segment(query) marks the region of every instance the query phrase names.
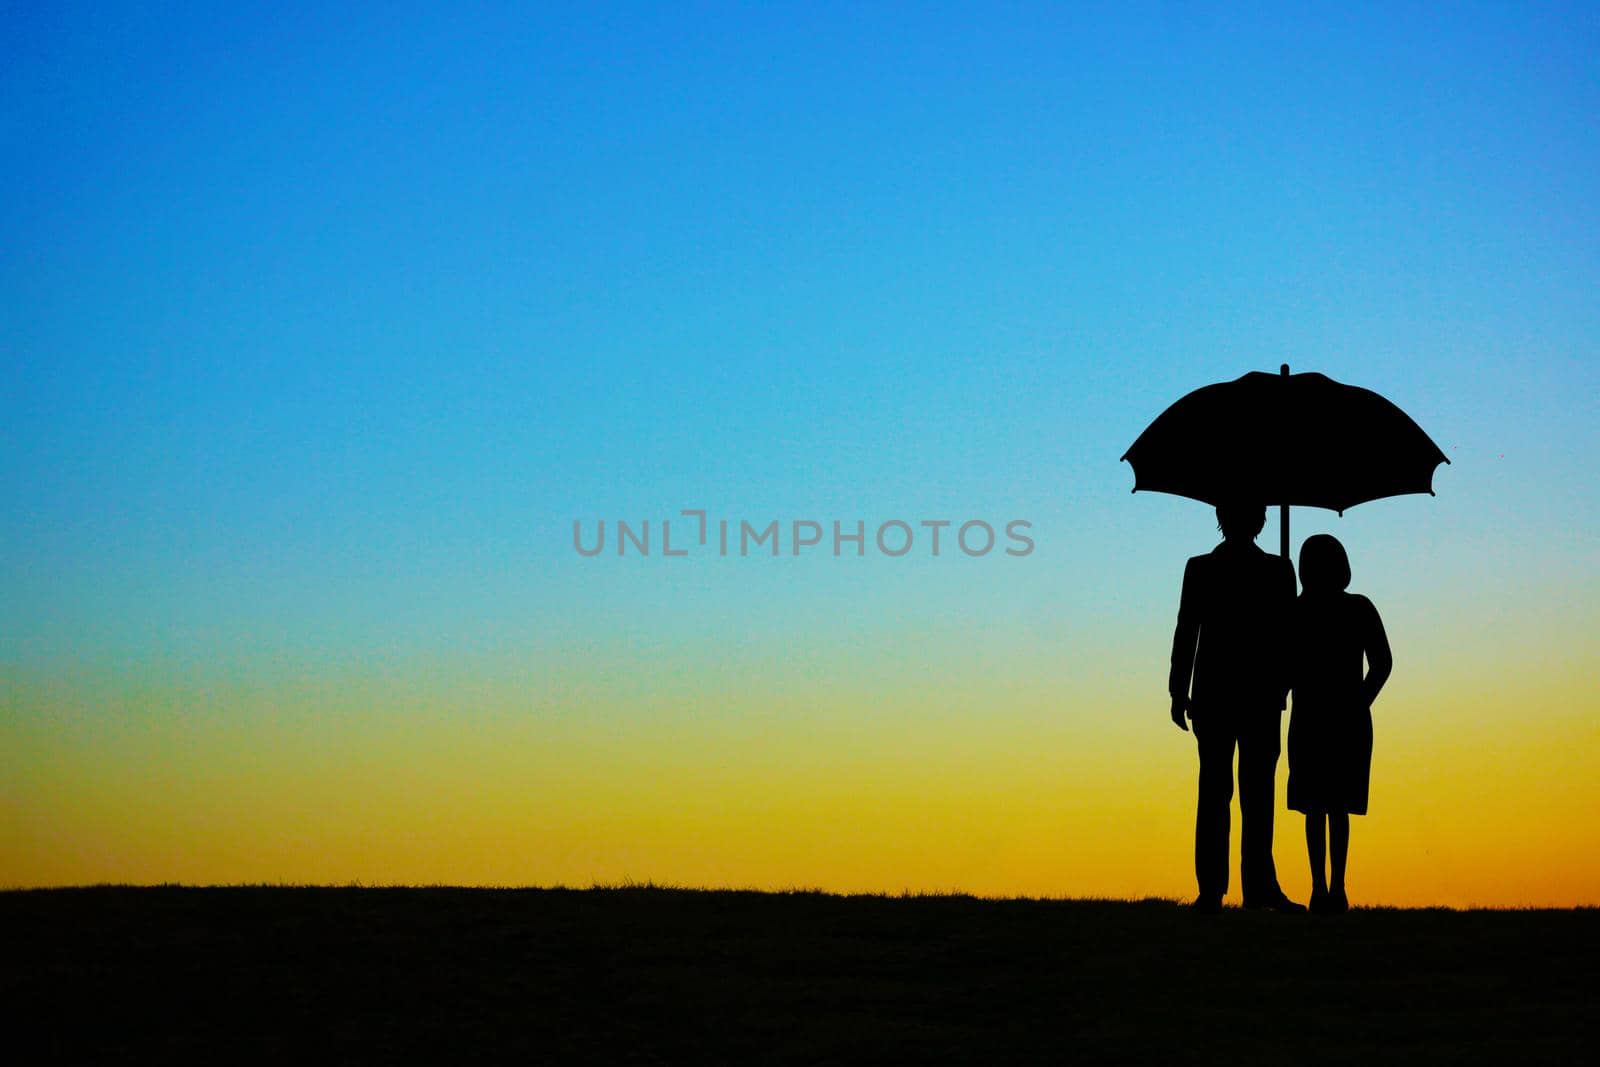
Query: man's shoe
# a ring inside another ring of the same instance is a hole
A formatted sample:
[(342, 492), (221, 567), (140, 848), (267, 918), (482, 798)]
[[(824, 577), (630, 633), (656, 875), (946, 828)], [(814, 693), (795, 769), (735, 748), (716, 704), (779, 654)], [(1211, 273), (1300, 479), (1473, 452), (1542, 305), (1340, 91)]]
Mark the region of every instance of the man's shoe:
[(1330, 894), (1328, 910), (1330, 914), (1343, 914), (1349, 911), (1349, 904), (1345, 891), (1341, 888), (1333, 890)]
[(1293, 901), (1280, 891), (1273, 895), (1267, 895), (1248, 899), (1242, 904), (1246, 910), (1268, 910), (1286, 913), (1303, 913), (1307, 910), (1305, 906)]
[(1311, 914), (1325, 914), (1329, 913), (1330, 895), (1326, 889), (1314, 888), (1308, 908)]
[(1222, 910), (1222, 897), (1218, 895), (1202, 895), (1192, 902), (1189, 909), (1198, 914), (1219, 914)]

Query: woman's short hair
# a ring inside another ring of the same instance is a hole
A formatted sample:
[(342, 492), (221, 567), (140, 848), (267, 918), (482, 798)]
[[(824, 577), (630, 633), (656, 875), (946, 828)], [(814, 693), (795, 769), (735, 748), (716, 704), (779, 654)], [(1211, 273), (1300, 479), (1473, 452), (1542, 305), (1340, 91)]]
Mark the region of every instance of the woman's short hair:
[(1299, 559), (1299, 577), (1304, 590), (1310, 592), (1343, 591), (1351, 582), (1351, 570), (1346, 551), (1338, 539), (1328, 534), (1316, 534), (1306, 539), (1301, 548)]

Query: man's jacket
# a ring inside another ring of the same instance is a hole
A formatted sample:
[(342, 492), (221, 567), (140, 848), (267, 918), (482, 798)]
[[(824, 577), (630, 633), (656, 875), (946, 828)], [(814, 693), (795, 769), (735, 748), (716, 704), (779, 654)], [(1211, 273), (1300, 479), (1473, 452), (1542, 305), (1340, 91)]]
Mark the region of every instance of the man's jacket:
[(1289, 627), (1297, 586), (1293, 567), (1286, 558), (1265, 553), (1253, 543), (1222, 542), (1209, 554), (1191, 557), (1186, 566), (1172, 650), (1169, 695), (1190, 696), (1192, 712), (1203, 715), (1208, 708), (1246, 711), (1283, 709), (1289, 685), (1287, 662)]

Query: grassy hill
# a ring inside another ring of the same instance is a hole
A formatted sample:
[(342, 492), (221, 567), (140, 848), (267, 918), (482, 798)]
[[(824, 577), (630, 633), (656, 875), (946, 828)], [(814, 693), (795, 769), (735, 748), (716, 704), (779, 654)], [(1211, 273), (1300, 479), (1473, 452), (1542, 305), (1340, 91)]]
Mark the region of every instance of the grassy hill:
[(5, 1045), (29, 1062), (305, 1060), (384, 1062), (402, 1059), (594, 1063), (1029, 1062), (1437, 1063), (1586, 1060), (1600, 1042), (1600, 911), (1361, 910), (1330, 919), (1240, 912), (1199, 917), (1170, 902), (987, 900), (956, 896), (884, 897), (664, 889), (99, 888), (0, 892), (0, 1001), (9, 1017)]

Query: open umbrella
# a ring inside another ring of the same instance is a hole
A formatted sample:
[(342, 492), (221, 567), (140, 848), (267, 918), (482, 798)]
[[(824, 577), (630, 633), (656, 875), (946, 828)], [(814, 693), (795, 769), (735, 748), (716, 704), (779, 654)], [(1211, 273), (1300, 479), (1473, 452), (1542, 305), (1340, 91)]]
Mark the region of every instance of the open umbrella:
[(1390, 496), (1432, 492), (1432, 476), (1439, 463), (1450, 461), (1420, 427), (1396, 405), (1373, 391), (1337, 382), (1319, 373), (1290, 374), (1286, 364), (1277, 375), (1252, 371), (1235, 380), (1202, 387), (1176, 401), (1144, 430), (1122, 458), (1135, 470), (1135, 489), (1171, 493), (1216, 505), (1229, 499), (1280, 505), (1282, 555), (1289, 556), (1289, 506), (1316, 506), (1340, 512), (1359, 503)]

